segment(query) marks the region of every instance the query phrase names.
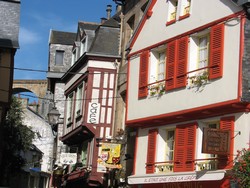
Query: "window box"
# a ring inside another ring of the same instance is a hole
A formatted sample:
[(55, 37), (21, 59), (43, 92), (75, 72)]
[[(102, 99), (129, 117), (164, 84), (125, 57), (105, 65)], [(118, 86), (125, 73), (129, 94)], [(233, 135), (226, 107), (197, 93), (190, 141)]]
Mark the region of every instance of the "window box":
[(165, 83), (163, 82), (159, 82), (161, 83), (158, 83), (148, 86), (149, 91), (149, 95), (152, 96), (157, 96), (159, 97), (165, 93)]

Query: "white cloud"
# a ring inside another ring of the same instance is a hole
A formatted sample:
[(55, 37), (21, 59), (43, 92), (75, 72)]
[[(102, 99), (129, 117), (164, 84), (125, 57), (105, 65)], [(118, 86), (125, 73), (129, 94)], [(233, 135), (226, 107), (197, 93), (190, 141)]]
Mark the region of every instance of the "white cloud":
[(20, 27), (19, 40), (21, 45), (32, 44), (39, 42), (40, 40), (39, 34), (33, 31), (27, 29), (23, 27)]

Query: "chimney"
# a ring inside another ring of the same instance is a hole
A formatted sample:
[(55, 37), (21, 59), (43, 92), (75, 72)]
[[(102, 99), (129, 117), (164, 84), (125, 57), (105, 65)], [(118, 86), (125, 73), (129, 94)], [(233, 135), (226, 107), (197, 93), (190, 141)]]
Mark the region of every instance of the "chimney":
[(107, 14), (107, 19), (110, 19), (111, 17), (112, 5), (107, 5), (107, 10), (106, 8)]
[(101, 24), (103, 24), (106, 20), (107, 22), (107, 18), (102, 17), (101, 20)]

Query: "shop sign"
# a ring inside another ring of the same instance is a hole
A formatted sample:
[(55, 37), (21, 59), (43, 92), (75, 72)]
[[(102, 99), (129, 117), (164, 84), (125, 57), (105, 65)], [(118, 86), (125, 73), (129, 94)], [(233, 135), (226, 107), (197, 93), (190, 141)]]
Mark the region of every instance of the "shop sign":
[(222, 155), (226, 155), (230, 153), (229, 149), (230, 143), (230, 131), (222, 130), (218, 129), (204, 128), (203, 140), (202, 145), (202, 153), (217, 154)]
[(149, 176), (151, 175), (145, 176), (132, 176), (128, 177), (128, 183), (131, 184), (152, 184), (171, 183), (185, 182), (202, 181), (221, 180), (224, 178), (225, 172), (221, 171), (222, 172), (210, 173), (203, 173), (203, 175), (197, 174), (199, 173), (194, 173), (178, 175), (160, 175), (154, 174), (154, 176)]
[(61, 153), (60, 158), (60, 163), (63, 164), (75, 164), (77, 160), (77, 154), (75, 153)]
[(100, 123), (99, 122), (100, 108), (100, 103), (95, 102), (91, 102), (89, 103), (88, 112), (87, 123), (96, 124)]
[(120, 156), (121, 144), (113, 143), (101, 143), (101, 147), (100, 147), (98, 160), (99, 168), (102, 169), (110, 168), (111, 169), (117, 169), (121, 168), (120, 160)]

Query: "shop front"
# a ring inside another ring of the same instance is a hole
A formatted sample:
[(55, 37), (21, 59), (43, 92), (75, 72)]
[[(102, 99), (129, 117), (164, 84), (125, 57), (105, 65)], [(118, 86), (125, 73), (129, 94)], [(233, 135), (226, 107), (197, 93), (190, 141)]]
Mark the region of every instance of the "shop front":
[(182, 173), (178, 173), (166, 175), (167, 174), (161, 175), (157, 174), (137, 176), (129, 176), (128, 179), (128, 183), (135, 188), (153, 188), (151, 187), (158, 188), (228, 188), (232, 187), (232, 182), (230, 182), (230, 178), (226, 175), (226, 171), (224, 170), (219, 170), (217, 171), (206, 171), (196, 172)]

